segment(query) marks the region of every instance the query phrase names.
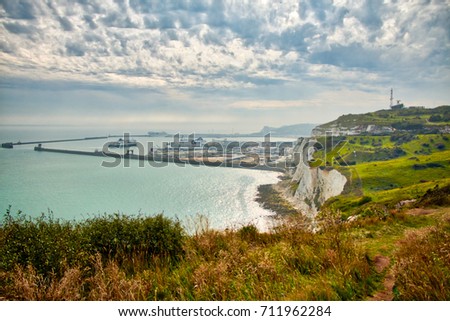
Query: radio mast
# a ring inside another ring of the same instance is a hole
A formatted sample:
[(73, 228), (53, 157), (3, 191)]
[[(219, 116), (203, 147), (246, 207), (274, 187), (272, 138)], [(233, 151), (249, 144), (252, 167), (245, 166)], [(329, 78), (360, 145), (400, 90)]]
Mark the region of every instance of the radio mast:
[(393, 104), (393, 88), (391, 88), (390, 97), (390, 108), (392, 108)]

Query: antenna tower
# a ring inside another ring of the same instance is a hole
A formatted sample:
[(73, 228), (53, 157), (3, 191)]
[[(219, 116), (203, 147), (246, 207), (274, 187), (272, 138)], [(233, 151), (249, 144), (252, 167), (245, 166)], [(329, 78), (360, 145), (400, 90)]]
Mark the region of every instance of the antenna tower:
[(394, 106), (393, 105), (393, 88), (391, 88), (390, 99), (390, 107)]

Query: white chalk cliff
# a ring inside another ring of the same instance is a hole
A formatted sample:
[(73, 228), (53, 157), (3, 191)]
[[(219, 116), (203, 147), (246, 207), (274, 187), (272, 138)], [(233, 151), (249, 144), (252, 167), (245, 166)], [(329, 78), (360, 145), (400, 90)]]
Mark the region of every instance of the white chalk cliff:
[(321, 169), (318, 167), (310, 167), (308, 164), (309, 145), (313, 142), (309, 139), (304, 137), (297, 145), (294, 150), (297, 154), (297, 158), (298, 164), (295, 169), (292, 179), (293, 182), (298, 183), (298, 187), (295, 192), (294, 195), (297, 207), (304, 214), (312, 218), (316, 216), (321, 205), (328, 199), (334, 196), (341, 194), (348, 179), (338, 171), (334, 169), (330, 170), (325, 169)]

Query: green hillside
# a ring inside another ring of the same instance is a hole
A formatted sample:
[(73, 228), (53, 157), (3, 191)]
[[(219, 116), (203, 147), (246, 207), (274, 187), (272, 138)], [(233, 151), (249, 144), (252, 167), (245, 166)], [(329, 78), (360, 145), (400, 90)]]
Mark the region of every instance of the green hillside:
[[(443, 106), (432, 109), (414, 108), (399, 110), (384, 110), (361, 115), (344, 115), (332, 122), (319, 126), (322, 129), (362, 126), (370, 125), (392, 127), (392, 132), (388, 134), (376, 134), (365, 132), (358, 135), (336, 136), (317, 136), (318, 145), (323, 147), (314, 153), (314, 161), (322, 160), (321, 166), (337, 169), (347, 177), (348, 181), (342, 194), (327, 201), (322, 207), (322, 211), (330, 211), (339, 213), (342, 220), (356, 220), (358, 226), (365, 225), (368, 219), (374, 222), (384, 221), (388, 218), (394, 216), (411, 218), (411, 215), (419, 215), (429, 227), (436, 224), (435, 217), (428, 213), (450, 213), (450, 201), (449, 193), (450, 185), (450, 133), (448, 133), (450, 110), (450, 106)], [(367, 241), (367, 246), (375, 252), (393, 258), (396, 254), (395, 240), (390, 238), (396, 226), (382, 227), (377, 223), (370, 227), (366, 226), (361, 228), (362, 232), (383, 241)], [(402, 222), (401, 227), (418, 234), (422, 229)], [(396, 238), (402, 238), (402, 233), (394, 232)], [(444, 247), (450, 248), (450, 244), (442, 243)]]
[(380, 126), (384, 126), (399, 130), (411, 130), (417, 132), (437, 132), (450, 123), (450, 106), (446, 105), (430, 109), (422, 107), (412, 107), (396, 110), (381, 110), (364, 114), (350, 114), (344, 115), (331, 122), (320, 125), (315, 128), (316, 131), (323, 131), (334, 128), (344, 128), (348, 129), (360, 126), (367, 126), (371, 125)]
[[(315, 158), (327, 160), (322, 165), (335, 168), (346, 175), (349, 180), (344, 194), (329, 200), (325, 206), (330, 206), (334, 209), (341, 211), (344, 217), (361, 214), (372, 206), (386, 206), (387, 209), (394, 208), (400, 201), (419, 198), (428, 190), (437, 186), (444, 186), (450, 184), (450, 134), (439, 134), (417, 135), (406, 133), (400, 135), (396, 133), (390, 136), (379, 136), (361, 135), (357, 136), (318, 138), (319, 142), (323, 145), (324, 149), (315, 153)], [(333, 146), (340, 146), (338, 156), (331, 159), (326, 157), (324, 151), (332, 150)]]

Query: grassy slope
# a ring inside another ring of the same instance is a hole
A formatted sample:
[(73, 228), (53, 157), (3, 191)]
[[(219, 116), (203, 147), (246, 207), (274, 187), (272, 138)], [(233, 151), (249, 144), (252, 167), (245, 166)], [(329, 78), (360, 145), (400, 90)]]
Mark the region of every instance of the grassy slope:
[[(386, 161), (374, 162), (358, 164), (355, 167), (363, 183), (364, 193), (368, 194), (371, 196), (377, 196), (377, 192), (386, 190), (397, 189), (418, 185), (420, 191), (420, 185), (429, 182), (436, 182), (448, 180), (450, 177), (450, 151), (432, 153), (431, 155), (415, 157), (412, 159), (408, 156)], [(415, 169), (414, 165), (424, 164), (424, 169)], [(431, 166), (443, 166), (441, 167), (427, 167), (429, 163), (436, 164)]]
[[(300, 217), (292, 217), (271, 233), (260, 233), (250, 225), (235, 231), (214, 231), (201, 227), (195, 235), (184, 237), (175, 224), (166, 222), (156, 244), (146, 242), (145, 226), (152, 228), (153, 224), (139, 222), (132, 218), (113, 216), (100, 220), (101, 226), (88, 222), (77, 225), (57, 222), (42, 218), (35, 221), (10, 220), (1, 228), (2, 264), (0, 271), (0, 298), (11, 300), (277, 300), (364, 300), (382, 287), (383, 277), (387, 270), (377, 270), (376, 257), (380, 255), (390, 257), (401, 283), (396, 284), (396, 298), (421, 299), (424, 294), (426, 299), (449, 300), (450, 266), (446, 259), (450, 227), (449, 213), (443, 208), (430, 214), (413, 216), (391, 211), (386, 217), (368, 216), (349, 224), (338, 223), (336, 213), (326, 212), (320, 224), (321, 230), (315, 234), (305, 230)], [(424, 277), (418, 278), (403, 266), (397, 266), (396, 262), (406, 262), (411, 259), (415, 262), (414, 273), (425, 273), (431, 268), (435, 269), (439, 280), (430, 281)], [(154, 248), (162, 245), (172, 249), (171, 259)], [(422, 253), (435, 253), (425, 260), (414, 249), (419, 246)], [(427, 291), (407, 291), (412, 284), (419, 288), (426, 285)], [(119, 232), (133, 227), (143, 231), (132, 234)], [(169, 244), (176, 244), (183, 239), (183, 248), (171, 248)], [(33, 251), (24, 254), (20, 246), (32, 247)], [(29, 238), (30, 232), (37, 232), (40, 237)], [(420, 238), (410, 232), (418, 230)], [(423, 231), (433, 232), (430, 238)], [(434, 231), (429, 229), (436, 226), (440, 227)], [(437, 260), (441, 265), (434, 265)]]
[[(448, 255), (450, 248), (450, 230), (449, 226), (450, 210), (447, 197), (447, 206), (429, 210), (414, 209), (418, 204), (398, 207), (399, 202), (403, 200), (418, 199), (427, 191), (439, 186), (448, 186), (450, 182), (450, 155), (449, 134), (444, 135), (417, 135), (411, 140), (393, 142), (389, 136), (381, 137), (366, 136), (348, 137), (348, 142), (341, 151), (347, 161), (356, 159), (356, 164), (339, 168), (343, 173), (347, 173), (354, 183), (361, 183), (346, 188), (346, 194), (330, 199), (324, 207), (338, 211), (344, 219), (353, 216), (358, 217), (350, 232), (355, 239), (367, 252), (372, 259), (383, 255), (391, 263), (390, 274), (395, 280), (393, 289), (390, 289), (390, 298), (408, 300), (449, 300), (449, 293), (443, 290), (449, 286), (450, 262)], [(399, 148), (405, 152), (403, 156), (374, 161), (383, 151)], [(366, 224), (371, 220), (376, 220), (375, 224)]]
[[(363, 197), (369, 197), (371, 201), (381, 203), (391, 207), (402, 200), (415, 199), (436, 185), (442, 186), (450, 183), (450, 134), (440, 135), (416, 135), (412, 140), (402, 143), (394, 142), (387, 136), (380, 137), (366, 136), (348, 137), (346, 144), (340, 153), (348, 163), (355, 161), (355, 165), (341, 167), (340, 171), (352, 173), (352, 179), (359, 182), (362, 187), (355, 190), (349, 189), (350, 193), (332, 199), (327, 203), (332, 204), (334, 208), (343, 211), (347, 216), (361, 210), (361, 206), (364, 202)], [(404, 156), (396, 157), (390, 154), (387, 160), (369, 161), (378, 158), (383, 151), (396, 149), (402, 149)], [(380, 146), (372, 146), (373, 139)], [(368, 155), (373, 155), (371, 159)]]

